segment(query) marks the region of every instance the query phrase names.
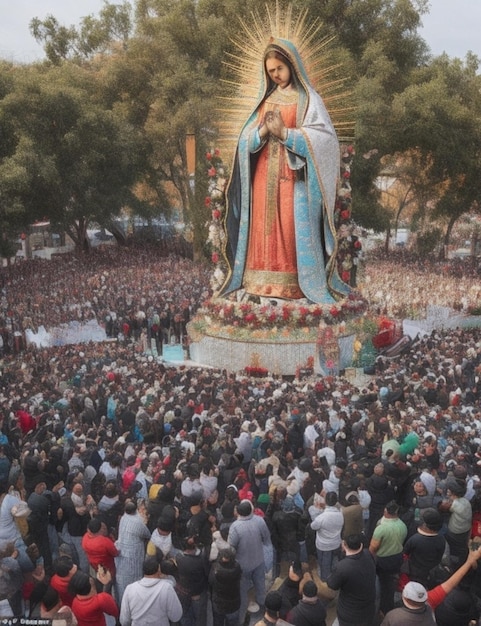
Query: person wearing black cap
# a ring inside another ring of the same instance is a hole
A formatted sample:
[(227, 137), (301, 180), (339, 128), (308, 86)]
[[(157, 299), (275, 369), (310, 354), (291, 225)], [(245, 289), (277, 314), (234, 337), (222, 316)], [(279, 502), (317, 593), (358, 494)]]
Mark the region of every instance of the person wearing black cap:
[(295, 626), (326, 626), (326, 609), (324, 605), (318, 597), (318, 588), (313, 580), (309, 580), (305, 582), (302, 591), (302, 597), (298, 604), (289, 612), (286, 618), (287, 622)]
[(421, 515), (421, 523), (415, 534), (408, 539), (404, 545), (404, 553), (408, 558), (407, 572), (410, 580), (418, 582), (423, 585), (428, 589), (434, 586), (430, 579), (430, 573), (434, 568), (440, 564), (446, 547), (446, 541), (443, 535), (438, 534), (442, 526), (442, 516), (435, 508), (426, 508)]

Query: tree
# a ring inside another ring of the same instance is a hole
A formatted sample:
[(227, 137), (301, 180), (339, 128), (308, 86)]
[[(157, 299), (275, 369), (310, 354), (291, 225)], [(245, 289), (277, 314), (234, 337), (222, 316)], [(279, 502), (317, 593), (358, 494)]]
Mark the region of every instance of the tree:
[(67, 27), (60, 24), (54, 16), (48, 15), (43, 21), (36, 17), (30, 21), (30, 31), (38, 43), (43, 44), (47, 59), (52, 63), (57, 65), (68, 59), (77, 61), (90, 59), (94, 55), (108, 50), (117, 43), (126, 46), (132, 28), (131, 13), (131, 5), (127, 2), (120, 4), (111, 4), (105, 1), (98, 19), (91, 15), (82, 18), (79, 28), (73, 26)]
[[(147, 207), (150, 215), (171, 210), (173, 189), (183, 205), (185, 219), (193, 225), (196, 253), (200, 254), (205, 236), (204, 225), (209, 213), (203, 201), (206, 178), (201, 157), (216, 141), (218, 125), (215, 99), (232, 69), (222, 62), (233, 49), (232, 38), (239, 34), (240, 19), (252, 24), (252, 13), (268, 10), (256, 0), (136, 0), (134, 9), (126, 2), (117, 6), (106, 2), (98, 17), (84, 17), (79, 27), (63, 27), (52, 17), (31, 21), (32, 34), (44, 44), (49, 62), (59, 65), (74, 63), (99, 78), (94, 102), (117, 122), (135, 128), (142, 141), (143, 166), (137, 170), (135, 193), (140, 209)], [(435, 205), (438, 215), (453, 217), (472, 206), (477, 190), (478, 131), (475, 120), (479, 115), (479, 85), (476, 77), (477, 59), (470, 55), (465, 64), (445, 58), (431, 59), (426, 45), (418, 33), (421, 17), (428, 9), (428, 0), (290, 0), (295, 11), (309, 9), (309, 20), (321, 19), (324, 25), (315, 37), (337, 34), (336, 57), (345, 64), (345, 72), (352, 76), (352, 103), (356, 105), (355, 158), (352, 165), (353, 217), (357, 223), (381, 231), (390, 229), (390, 219), (384, 210), (375, 183), (387, 157), (406, 164), (414, 153), (422, 171), (423, 185), (409, 185), (417, 199), (419, 224)], [(195, 134), (199, 167), (195, 188), (191, 186), (186, 160), (185, 137)], [(284, 10), (288, 3), (279, 0), (279, 9)], [(410, 155), (406, 161), (397, 157), (402, 153)], [(470, 156), (461, 155), (462, 145)], [(277, 10), (270, 4), (271, 14)]]
[(70, 235), (79, 249), (88, 245), (86, 233), (89, 222), (94, 219), (102, 226), (106, 226), (123, 207), (134, 201), (130, 188), (137, 178), (140, 159), (140, 143), (135, 129), (114, 112), (103, 108), (94, 100), (98, 87), (91, 74), (74, 65), (66, 65), (59, 68), (30, 67), (22, 72), (16, 84), (16, 89), (5, 97), (0, 104), (1, 117), (14, 129), (17, 138), (9, 154), (5, 155), (1, 163), (0, 179), (3, 185), (10, 183), (10, 201), (21, 207), (24, 219), (31, 223), (37, 219), (47, 219)]
[(481, 191), (481, 180), (479, 174), (479, 164), (481, 156), (481, 78), (477, 75), (478, 61), (473, 55), (469, 55), (464, 63), (457, 59), (450, 61), (445, 55), (437, 59), (428, 67), (420, 69), (413, 76), (413, 83), (393, 101), (393, 122), (404, 131), (398, 133), (393, 146), (404, 152), (411, 146), (416, 148), (418, 167), (424, 181), (424, 191), (430, 189), (431, 195), (424, 208), (431, 208), (431, 218), (446, 217), (445, 245), (449, 244), (450, 233), (457, 219), (477, 205)]

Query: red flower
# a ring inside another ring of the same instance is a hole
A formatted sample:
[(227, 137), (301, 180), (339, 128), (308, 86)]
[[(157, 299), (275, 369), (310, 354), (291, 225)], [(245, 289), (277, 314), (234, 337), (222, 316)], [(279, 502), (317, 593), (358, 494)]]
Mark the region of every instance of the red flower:
[(339, 310), (334, 306), (333, 305), (330, 309), (330, 314), (334, 317), (335, 317), (339, 314)]
[(221, 214), (219, 210), (218, 209), (214, 209), (212, 212), (212, 216), (214, 220), (215, 220), (219, 219)]
[(346, 171), (343, 172), (342, 177), (346, 179), (349, 179), (350, 177), (350, 172), (346, 170)]
[(341, 279), (345, 282), (347, 283), (349, 281), (350, 277), (350, 272), (348, 271), (343, 271), (341, 274)]
[(341, 211), (340, 215), (342, 220), (348, 220), (350, 217), (350, 211), (346, 209), (342, 211)]
[(214, 151), (214, 155), (217, 157), (220, 156), (220, 151), (217, 147)]
[(354, 147), (351, 145), (350, 144), (347, 148), (347, 152), (350, 154), (355, 154)]
[(214, 263), (218, 263), (219, 259), (219, 256), (217, 252), (213, 252), (212, 255), (212, 262)]
[(213, 177), (216, 176), (217, 172), (215, 167), (211, 167), (208, 171), (208, 175), (209, 177)]
[(256, 317), (254, 313), (249, 313), (244, 317), (244, 321), (248, 323), (253, 322), (256, 320)]
[(362, 246), (361, 242), (358, 240), (357, 240), (354, 242), (354, 246), (356, 249), (360, 249)]
[(204, 201), (206, 207), (209, 207), (211, 205), (212, 201), (211, 197), (207, 196)]
[(207, 152), (206, 154), (206, 158), (209, 162), (212, 158), (212, 154), (209, 152)]

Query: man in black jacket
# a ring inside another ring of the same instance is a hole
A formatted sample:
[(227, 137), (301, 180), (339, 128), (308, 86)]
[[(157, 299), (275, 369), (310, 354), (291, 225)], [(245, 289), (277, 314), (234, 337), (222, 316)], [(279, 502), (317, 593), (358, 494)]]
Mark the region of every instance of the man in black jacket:
[(326, 609), (324, 605), (318, 597), (318, 589), (314, 581), (309, 580), (303, 585), (302, 597), (298, 604), (288, 613), (286, 621), (294, 626), (326, 626)]
[(213, 626), (236, 626), (239, 624), (240, 592), (241, 568), (235, 557), (235, 550), (229, 547), (220, 550), (218, 558), (212, 566), (209, 576), (209, 581), (211, 586), (212, 594)]
[(340, 626), (346, 626), (354, 624), (358, 626), (371, 626), (375, 615), (375, 606), (376, 598), (375, 594), (376, 568), (374, 560), (369, 551), (365, 550), (360, 535), (348, 535), (342, 542), (342, 548), (346, 555), (344, 559), (339, 561), (327, 580), (327, 586), (333, 590), (339, 590), (337, 605), (337, 615)]

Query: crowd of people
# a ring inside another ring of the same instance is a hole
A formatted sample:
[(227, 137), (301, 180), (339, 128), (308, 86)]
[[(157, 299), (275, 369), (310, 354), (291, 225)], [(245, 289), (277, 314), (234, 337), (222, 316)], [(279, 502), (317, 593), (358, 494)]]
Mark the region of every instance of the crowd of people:
[(36, 332), (42, 326), (48, 330), (73, 321), (84, 324), (93, 319), (104, 327), (108, 338), (134, 339), (139, 342), (143, 329), (146, 340), (154, 339), (160, 350), (163, 342), (182, 341), (186, 336), (186, 326), (191, 315), (210, 294), (209, 281), (209, 268), (202, 264), (194, 264), (187, 259), (173, 255), (165, 255), (164, 249), (145, 244), (134, 248), (106, 247), (94, 250), (89, 256), (62, 255), (51, 260), (32, 259), (2, 268), (0, 276), (0, 355), (12, 353), (25, 346), (25, 330)]
[[(481, 328), (440, 330), (418, 338), (395, 358), (378, 357), (361, 384), (343, 376), (275, 377), (256, 378), (188, 363), (174, 366), (146, 354), (138, 338), (153, 325), (148, 321), (122, 334), (125, 340), (41, 348), (3, 349), (0, 385), (0, 616), (26, 615), (83, 624), (190, 624), (239, 625), (251, 616), (261, 624), (283, 621), (299, 626), (328, 623), (327, 613), (335, 611), (339, 625), (475, 624), (480, 617), (479, 576), (476, 567), (481, 539)], [(121, 252), (117, 263), (109, 249), (86, 263), (73, 258), (51, 264), (34, 261), (1, 273), (5, 328), (23, 328), (27, 314), (32, 324), (54, 325), (75, 317), (95, 316), (104, 323), (113, 311), (118, 319), (149, 319), (169, 310), (192, 313), (208, 294), (208, 271), (179, 258), (152, 259), (152, 251)], [(377, 270), (369, 270), (371, 290)]]
[[(371, 305), (385, 311), (386, 314), (398, 319), (419, 319), (425, 317), (427, 306), (447, 306), (464, 313), (468, 313), (474, 309), (478, 309), (481, 296), (480, 269), (469, 260), (454, 259), (447, 261), (440, 261), (433, 258), (413, 258), (412, 253), (398, 252), (386, 256), (378, 254), (380, 260), (362, 265), (362, 288), (363, 294)], [(426, 284), (431, 287), (426, 290)]]

